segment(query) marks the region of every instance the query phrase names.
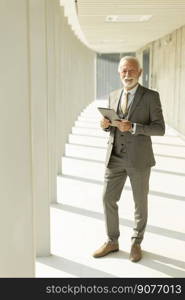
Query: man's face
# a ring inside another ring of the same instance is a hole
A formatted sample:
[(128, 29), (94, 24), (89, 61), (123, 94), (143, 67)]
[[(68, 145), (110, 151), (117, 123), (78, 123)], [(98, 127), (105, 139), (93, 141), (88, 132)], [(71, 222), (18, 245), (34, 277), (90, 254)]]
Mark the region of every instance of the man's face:
[(128, 90), (129, 90), (136, 86), (138, 82), (140, 76), (142, 72), (142, 70), (139, 70), (136, 62), (132, 60), (126, 61), (126, 59), (120, 67), (120, 72), (119, 72), (121, 80), (125, 89)]

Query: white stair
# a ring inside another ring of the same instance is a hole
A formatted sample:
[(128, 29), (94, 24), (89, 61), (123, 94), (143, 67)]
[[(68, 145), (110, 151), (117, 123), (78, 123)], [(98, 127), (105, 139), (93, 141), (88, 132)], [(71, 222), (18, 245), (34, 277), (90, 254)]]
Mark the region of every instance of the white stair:
[(37, 277), (185, 277), (185, 225), (184, 220), (185, 198), (185, 143), (172, 128), (167, 127), (166, 137), (152, 137), (157, 164), (152, 170), (151, 174), (149, 200), (149, 218), (144, 241), (143, 242), (144, 256), (141, 263), (134, 264), (129, 261), (130, 240), (133, 226), (134, 206), (131, 187), (128, 178), (119, 202), (120, 224), (120, 251), (102, 259), (94, 260), (90, 254), (105, 241), (106, 235), (102, 201), (103, 183), (105, 168), (104, 164), (108, 137), (109, 133), (102, 131), (99, 125), (101, 117), (96, 106), (106, 107), (106, 101), (95, 101), (80, 114), (73, 128), (65, 147), (65, 156), (61, 158), (62, 168), (62, 175), (57, 177), (57, 203), (51, 205), (51, 257), (39, 258), (37, 262)]
[(87, 135), (98, 137), (102, 137), (104, 138), (108, 136), (108, 133), (104, 131), (97, 128), (98, 129), (94, 128), (80, 127), (73, 127), (72, 129), (72, 133), (75, 134), (81, 135), (85, 135), (89, 136)]
[(99, 148), (101, 147), (83, 145), (69, 144), (70, 143), (66, 144), (65, 149), (66, 156), (77, 158), (82, 158), (86, 159), (95, 160), (103, 162), (105, 161), (106, 149), (105, 147)]
[(100, 125), (100, 122), (92, 122), (85, 120), (79, 120), (75, 122), (75, 127), (84, 127), (88, 128), (99, 129)]
[(91, 146), (104, 147), (106, 147), (108, 139), (108, 137), (101, 137), (87, 136), (83, 136), (75, 134), (70, 134), (69, 137), (69, 143), (76, 144)]

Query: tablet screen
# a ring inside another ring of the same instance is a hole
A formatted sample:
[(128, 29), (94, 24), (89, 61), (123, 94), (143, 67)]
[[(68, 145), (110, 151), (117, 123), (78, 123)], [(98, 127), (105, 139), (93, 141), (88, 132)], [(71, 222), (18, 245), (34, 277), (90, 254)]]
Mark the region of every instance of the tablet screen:
[(108, 119), (112, 122), (116, 120), (120, 120), (120, 118), (115, 111), (115, 110), (108, 108), (106, 108), (98, 107), (98, 109), (103, 116), (104, 117)]

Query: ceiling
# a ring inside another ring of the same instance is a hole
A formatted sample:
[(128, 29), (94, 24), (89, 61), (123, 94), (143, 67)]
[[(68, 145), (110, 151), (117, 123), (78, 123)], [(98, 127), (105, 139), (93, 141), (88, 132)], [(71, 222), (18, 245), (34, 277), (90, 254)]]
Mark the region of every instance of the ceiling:
[[(185, 25), (185, 0), (60, 0), (64, 8), (66, 17), (68, 17), (68, 21), (78, 38), (90, 48), (99, 53), (109, 53), (134, 52), (148, 43), (162, 37), (167, 34), (184, 25)], [(106, 16), (113, 16), (114, 19), (117, 15), (127, 17), (127, 22), (106, 22)], [(152, 17), (147, 21), (139, 22), (138, 17), (144, 18), (147, 16)], [(137, 20), (132, 21), (133, 18)]]

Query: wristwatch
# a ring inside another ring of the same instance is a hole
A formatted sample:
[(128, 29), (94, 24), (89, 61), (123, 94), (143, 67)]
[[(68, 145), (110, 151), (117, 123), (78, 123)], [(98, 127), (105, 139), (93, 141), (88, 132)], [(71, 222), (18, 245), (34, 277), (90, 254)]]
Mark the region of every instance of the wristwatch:
[(134, 123), (131, 123), (131, 129), (129, 130), (132, 134), (134, 127)]

